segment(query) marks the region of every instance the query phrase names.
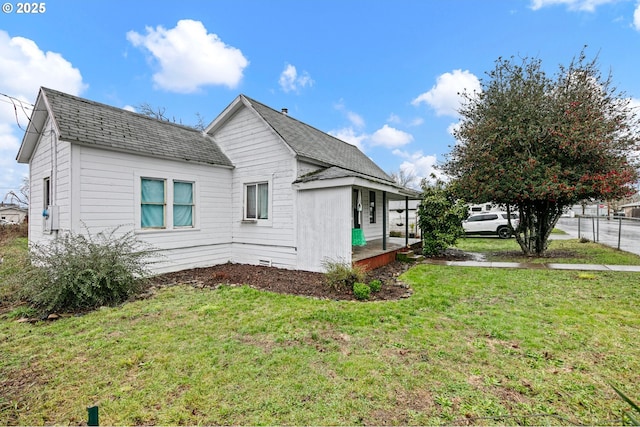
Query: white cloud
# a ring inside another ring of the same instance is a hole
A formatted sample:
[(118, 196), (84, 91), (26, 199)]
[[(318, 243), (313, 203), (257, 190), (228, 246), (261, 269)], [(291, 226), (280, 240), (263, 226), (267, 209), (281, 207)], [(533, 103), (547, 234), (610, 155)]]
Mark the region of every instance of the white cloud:
[(640, 2), (638, 2), (637, 6), (634, 12), (633, 19), (633, 24), (635, 29), (639, 31), (640, 31)]
[(461, 124), (461, 122), (459, 121), (457, 122), (451, 123), (447, 128), (447, 132), (452, 136), (454, 136), (454, 132), (458, 130), (460, 128)]
[[(399, 125), (404, 124), (405, 122), (402, 118), (397, 115), (393, 113), (392, 112), (387, 120), (388, 123), (391, 123)], [(407, 124), (407, 125), (413, 127), (422, 125), (424, 123), (424, 119), (420, 117), (410, 120)]]
[(347, 113), (347, 117), (351, 123), (351, 124), (357, 128), (362, 128), (365, 126), (365, 122), (363, 118), (358, 114), (354, 112), (348, 111)]
[(122, 107), (124, 110), (132, 112), (136, 112), (136, 108), (130, 105), (124, 105), (126, 106)]
[(40, 86), (44, 86), (70, 93), (76, 95), (81, 93), (87, 86), (82, 80), (80, 71), (58, 53), (48, 51), (44, 53), (32, 40), (21, 37), (10, 38), (7, 32), (0, 30), (0, 56), (2, 60), (0, 64), (0, 87), (3, 92), (19, 98), (23, 97), (34, 101)]
[(359, 114), (349, 110), (346, 107), (343, 99), (342, 99), (334, 105), (334, 109), (344, 114), (351, 124), (351, 126), (355, 127), (359, 129), (364, 128), (365, 124), (364, 118)]
[(365, 152), (364, 142), (367, 137), (367, 134), (360, 134), (356, 133), (354, 129), (349, 127), (327, 132), (331, 135), (339, 139), (355, 146), (361, 151)]
[(193, 20), (180, 20), (174, 29), (166, 29), (161, 26), (154, 28), (146, 27), (146, 35), (142, 35), (134, 31), (129, 31), (125, 37), (136, 47), (141, 47), (149, 51), (158, 64), (160, 69), (153, 75), (153, 80), (158, 87), (172, 92), (185, 93), (192, 93), (207, 85), (224, 85), (230, 88), (236, 88), (243, 76), (243, 71), (249, 63), (240, 50), (224, 43), (216, 34), (208, 33), (202, 22)]
[(619, 0), (532, 0), (531, 5), (531, 9), (538, 10), (544, 7), (559, 5), (566, 5), (569, 10), (576, 11), (581, 11), (594, 12), (598, 6), (615, 2)]
[(410, 134), (400, 130), (396, 129), (386, 124), (380, 129), (379, 129), (370, 136), (371, 144), (375, 146), (382, 146), (388, 148), (395, 148), (403, 146), (413, 141), (413, 136)]
[(427, 92), (420, 95), (411, 102), (415, 106), (425, 103), (435, 110), (436, 115), (457, 117), (462, 100), (461, 93), (466, 92), (473, 93), (474, 91), (478, 92), (482, 89), (478, 78), (467, 70), (463, 71), (459, 69), (449, 73), (445, 73), (439, 76), (435, 85)]
[(387, 122), (395, 124), (400, 124), (402, 123), (402, 119), (397, 115), (393, 113), (392, 112), (387, 120)]
[(13, 127), (6, 122), (0, 122), (0, 152), (6, 151), (7, 152), (14, 153), (12, 157), (15, 157), (20, 146), (20, 142), (19, 138), (15, 135)]
[(360, 151), (365, 152), (366, 148), (365, 143), (370, 136), (361, 131), (365, 126), (365, 121), (363, 117), (357, 113), (356, 113), (347, 109), (342, 99), (334, 105), (334, 109), (344, 114), (349, 122), (350, 125), (340, 129), (327, 132), (331, 135), (343, 141), (356, 146)]
[(442, 173), (436, 169), (437, 157), (434, 155), (424, 155), (421, 150), (412, 153), (395, 149), (392, 153), (397, 156), (405, 159), (400, 165), (400, 169), (408, 174), (416, 175), (416, 184), (420, 183), (424, 179), (429, 180), (432, 173), (437, 177), (442, 178)]
[(313, 86), (314, 81), (311, 78), (309, 74), (305, 71), (299, 77), (296, 67), (290, 64), (286, 64), (285, 68), (282, 72), (279, 79), (279, 84), (281, 88), (284, 92), (298, 92), (302, 88), (309, 87)]
[(22, 177), (27, 175), (28, 166), (16, 163), (15, 158), (32, 110), (31, 103), (35, 102), (39, 87), (43, 86), (77, 95), (81, 94), (88, 86), (83, 81), (80, 71), (76, 68), (59, 53), (41, 50), (34, 41), (21, 37), (10, 37), (7, 32), (0, 30), (0, 92), (12, 96), (13, 100), (0, 96), (0, 157), (0, 201), (10, 189), (16, 190), (21, 184)]

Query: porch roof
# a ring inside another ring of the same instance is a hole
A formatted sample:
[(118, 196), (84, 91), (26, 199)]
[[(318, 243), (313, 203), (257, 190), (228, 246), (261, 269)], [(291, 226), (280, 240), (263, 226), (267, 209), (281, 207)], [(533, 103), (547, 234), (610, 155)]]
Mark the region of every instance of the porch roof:
[(420, 199), (420, 193), (412, 189), (401, 186), (387, 180), (384, 180), (361, 173), (341, 168), (336, 166), (318, 170), (302, 176), (292, 183), (300, 190), (344, 186), (359, 186), (372, 188), (387, 192), (392, 196), (397, 196), (402, 199), (409, 196), (409, 199)]

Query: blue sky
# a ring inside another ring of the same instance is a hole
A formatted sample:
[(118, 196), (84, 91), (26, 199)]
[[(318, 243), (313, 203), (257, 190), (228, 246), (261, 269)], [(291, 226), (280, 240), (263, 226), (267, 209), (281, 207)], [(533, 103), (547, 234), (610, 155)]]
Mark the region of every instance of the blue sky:
[(14, 161), (27, 123), (27, 115), (41, 85), (133, 111), (143, 102), (165, 110), (165, 115), (186, 124), (196, 124), (198, 113), (208, 124), (241, 92), (276, 109), (287, 107), (291, 116), (357, 145), (387, 172), (405, 169), (420, 177), (428, 176), (455, 142), (450, 132), (458, 121), (459, 91), (475, 89), (498, 57), (523, 56), (539, 58), (550, 73), (560, 64), (568, 64), (586, 44), (588, 57), (598, 56), (603, 73), (612, 72), (614, 83), (640, 107), (640, 1), (636, 0), (287, 0), (179, 1), (175, 2), (115, 0), (69, 1), (44, 1), (41, 13), (17, 14), (18, 2), (4, 2), (0, 20), (0, 197), (18, 187), (28, 168)]

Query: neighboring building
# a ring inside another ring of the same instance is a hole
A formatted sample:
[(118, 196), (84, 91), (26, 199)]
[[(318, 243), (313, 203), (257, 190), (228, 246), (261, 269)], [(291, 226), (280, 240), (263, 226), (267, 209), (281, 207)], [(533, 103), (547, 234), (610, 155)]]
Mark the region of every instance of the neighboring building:
[(480, 204), (469, 204), (468, 206), (469, 214), (492, 212), (502, 211), (502, 209), (497, 205), (496, 205), (489, 203), (484, 203)]
[(6, 204), (0, 201), (0, 220), (3, 220), (9, 223), (14, 223), (21, 224), (25, 219), (27, 215), (28, 210), (15, 204)]
[(417, 192), (399, 186), (372, 161), (355, 147), (243, 95), (238, 96), (203, 132), (48, 89), (42, 88), (17, 157), (19, 163), (29, 163), (31, 192), (29, 236), (31, 242), (45, 242), (61, 232), (95, 232), (118, 226), (121, 232), (133, 231), (139, 239), (154, 245), (165, 256), (153, 267), (156, 272), (174, 271), (229, 262), (271, 265), (284, 268), (321, 271), (324, 259), (351, 261), (353, 239), (369, 241), (388, 237), (388, 201), (417, 198)]
[(637, 201), (619, 206), (620, 211), (624, 212), (624, 216), (626, 217), (633, 218), (640, 218), (640, 201)]

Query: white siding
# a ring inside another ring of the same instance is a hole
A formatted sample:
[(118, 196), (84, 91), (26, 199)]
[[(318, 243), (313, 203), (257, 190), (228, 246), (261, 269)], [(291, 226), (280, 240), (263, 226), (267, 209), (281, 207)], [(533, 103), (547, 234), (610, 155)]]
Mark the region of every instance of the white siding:
[(29, 229), (30, 243), (44, 243), (56, 236), (56, 232), (44, 231), (44, 219), (42, 213), (45, 208), (44, 203), (44, 179), (49, 177), (51, 184), (50, 202), (59, 209), (59, 225), (61, 231), (70, 229), (70, 200), (71, 196), (70, 185), (70, 144), (59, 140), (52, 129), (51, 122), (47, 120), (30, 161), (30, 193), (29, 216)]
[[(233, 237), (233, 261), (238, 263), (257, 264), (264, 260), (270, 260), (273, 266), (296, 269), (294, 197), (292, 184), (296, 177), (296, 167), (295, 158), (290, 150), (264, 122), (248, 109), (242, 108), (219, 129), (215, 133), (214, 137), (224, 153), (230, 158), (234, 165), (231, 199), (232, 218), (231, 225)], [(243, 221), (244, 199), (244, 185), (248, 183), (269, 181), (270, 190), (269, 211), (269, 219), (265, 221), (249, 222)]]
[(299, 191), (297, 196), (298, 206), (298, 268), (303, 270), (316, 271), (323, 271), (322, 262), (326, 259), (351, 263), (351, 226), (352, 192), (351, 186), (322, 189)]
[[(43, 179), (50, 176), (52, 185), (52, 203), (59, 208), (60, 232), (69, 231), (95, 233), (117, 227), (120, 234), (136, 229), (136, 236), (159, 250), (159, 263), (152, 266), (155, 272), (175, 271), (190, 268), (208, 266), (231, 261), (231, 208), (227, 202), (231, 187), (231, 170), (212, 166), (149, 158), (143, 156), (113, 152), (66, 143), (45, 136), (40, 139), (30, 165), (31, 194), (29, 230), (31, 243), (43, 243), (54, 237), (56, 233), (44, 233), (42, 216), (44, 191)], [(166, 179), (168, 184), (174, 179), (191, 181), (195, 183), (196, 203), (196, 226), (192, 229), (160, 230), (148, 231), (140, 229), (139, 184), (141, 176), (156, 177)], [(74, 179), (72, 192), (70, 182), (72, 173)]]
[(315, 165), (311, 164), (307, 162), (298, 161), (297, 164), (297, 178), (318, 170), (323, 168), (322, 167)]

